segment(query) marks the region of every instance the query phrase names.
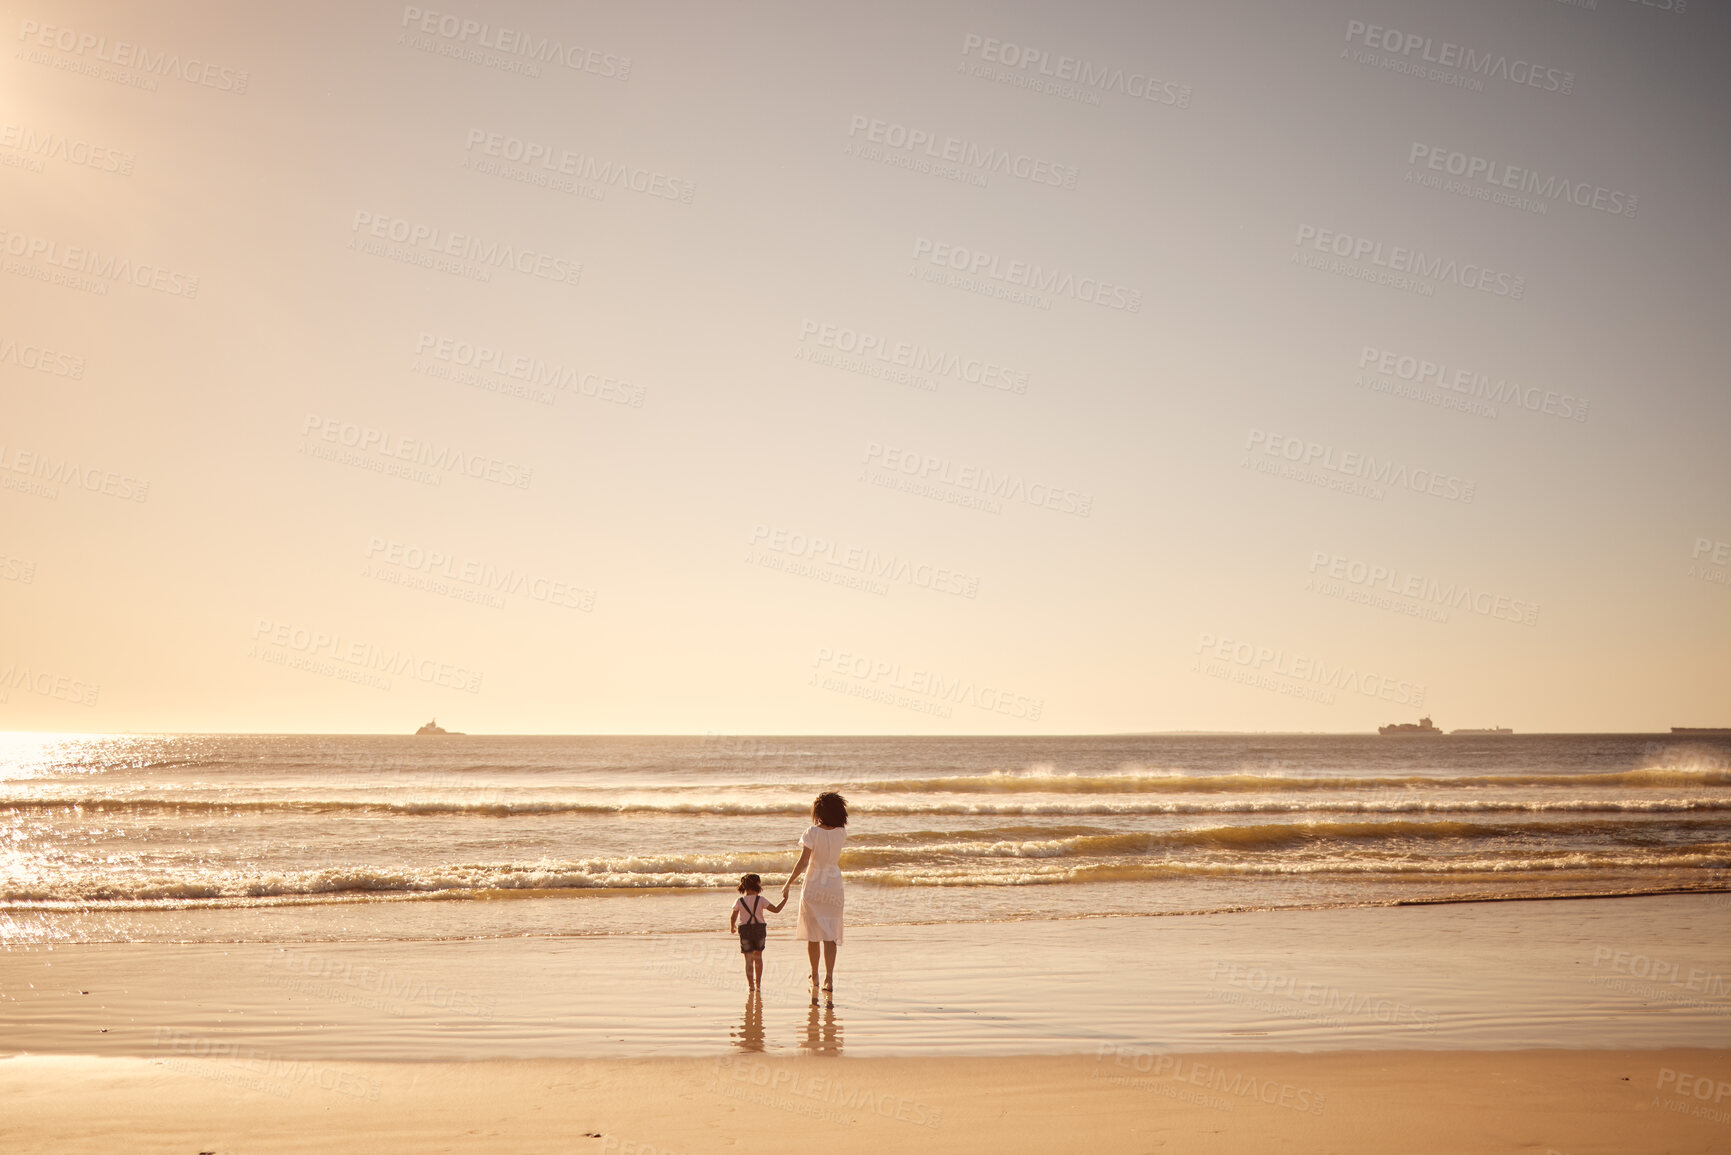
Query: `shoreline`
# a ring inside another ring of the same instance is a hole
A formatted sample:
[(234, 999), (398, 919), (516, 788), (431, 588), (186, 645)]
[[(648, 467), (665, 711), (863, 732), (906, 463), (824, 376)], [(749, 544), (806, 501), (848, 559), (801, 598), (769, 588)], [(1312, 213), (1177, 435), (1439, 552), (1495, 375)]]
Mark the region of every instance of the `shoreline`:
[[(623, 899), (649, 897), (700, 898), (711, 901), (735, 893), (725, 887), (683, 887), (508, 889), (478, 891), (389, 893), (356, 891), (353, 899), (291, 896), (263, 903), (255, 897), (220, 900), (155, 901), (109, 905), (73, 901), (62, 905), (19, 903), (0, 905), (0, 916), (28, 916), (177, 913), (192, 911), (265, 911), (298, 908), (362, 907), (372, 905)], [(1629, 899), (1687, 895), (1731, 895), (1731, 885), (1711, 885), (1529, 894), (1478, 894), (1253, 905), (1233, 905), (1165, 910), (1093, 911), (1073, 914), (1057, 912), (994, 918), (849, 922), (850, 927), (869, 928), (1014, 924), (1028, 922), (1079, 922), (1097, 920), (1161, 919), (1286, 912)], [(397, 935), (337, 940), (348, 942), (447, 942), (572, 937), (597, 938), (710, 933), (699, 930), (569, 932), (527, 932), (516, 934), (473, 934), (449, 937)], [(153, 939), (158, 942), (244, 943), (261, 940), (245, 938), (219, 939), (207, 937), (187, 940)], [(56, 940), (58, 946), (135, 940), (88, 939)], [(37, 943), (0, 944), (0, 951)], [(854, 882), (853, 887), (874, 887), (870, 882)]]

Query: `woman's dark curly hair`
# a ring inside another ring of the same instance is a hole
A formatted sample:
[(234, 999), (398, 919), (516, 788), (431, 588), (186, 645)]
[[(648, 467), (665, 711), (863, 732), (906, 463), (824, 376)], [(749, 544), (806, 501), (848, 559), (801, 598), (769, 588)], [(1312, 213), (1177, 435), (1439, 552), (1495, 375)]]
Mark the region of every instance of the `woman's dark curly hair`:
[(829, 827), (846, 827), (848, 819), (847, 801), (841, 794), (834, 792), (824, 792), (817, 796), (812, 807), (812, 818), (815, 823)]

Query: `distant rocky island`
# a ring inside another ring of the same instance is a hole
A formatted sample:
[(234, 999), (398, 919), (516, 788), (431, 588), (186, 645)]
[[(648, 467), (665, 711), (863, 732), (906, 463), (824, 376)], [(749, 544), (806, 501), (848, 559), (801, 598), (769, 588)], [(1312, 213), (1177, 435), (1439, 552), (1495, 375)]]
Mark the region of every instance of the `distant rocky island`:
[(452, 735), (462, 736), (461, 732), (448, 731), (437, 725), (436, 718), (421, 726), (416, 732), (416, 736), (448, 736)]

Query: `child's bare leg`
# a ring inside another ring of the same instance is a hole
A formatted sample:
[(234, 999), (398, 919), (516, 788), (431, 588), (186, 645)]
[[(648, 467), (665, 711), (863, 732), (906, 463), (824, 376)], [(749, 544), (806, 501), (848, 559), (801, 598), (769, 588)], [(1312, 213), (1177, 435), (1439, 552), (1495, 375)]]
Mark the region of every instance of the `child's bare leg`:
[[(825, 968), (824, 982), (823, 986), (825, 990), (833, 990), (833, 974), (838, 944), (833, 941), (826, 941), (822, 944), (823, 949)], [(813, 964), (815, 976), (815, 951)]]
[(745, 974), (748, 982), (748, 990), (753, 988), (754, 984), (753, 973), (752, 955), (748, 952), (744, 957)]
[(764, 963), (763, 958), (763, 952), (753, 952), (750, 957), (752, 970), (752, 976), (751, 985), (752, 989), (760, 989), (762, 985), (762, 979)]

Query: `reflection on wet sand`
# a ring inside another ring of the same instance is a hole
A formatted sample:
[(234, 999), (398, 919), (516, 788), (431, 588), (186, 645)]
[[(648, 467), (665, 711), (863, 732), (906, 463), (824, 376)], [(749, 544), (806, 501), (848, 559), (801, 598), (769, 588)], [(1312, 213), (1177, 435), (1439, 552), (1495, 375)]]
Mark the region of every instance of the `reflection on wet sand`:
[(761, 1052), (765, 1050), (761, 992), (753, 991), (748, 994), (741, 1025), (730, 1032), (732, 1044), (741, 1051), (750, 1052)]
[(799, 1046), (802, 1053), (818, 1055), (840, 1055), (842, 1051), (842, 1027), (836, 1015), (833, 1003), (829, 1003), (821, 1010), (815, 1004), (809, 1009), (805, 1037)]
[[(803, 1054), (826, 1056), (841, 1055), (843, 1046), (843, 1028), (832, 1003), (820, 1008), (815, 1005), (809, 1008), (804, 1035), (798, 1041), (798, 1050)], [(752, 992), (747, 998), (739, 1024), (729, 1030), (730, 1044), (739, 1051), (749, 1053), (764, 1053), (767, 1049), (763, 1002), (761, 992)]]

